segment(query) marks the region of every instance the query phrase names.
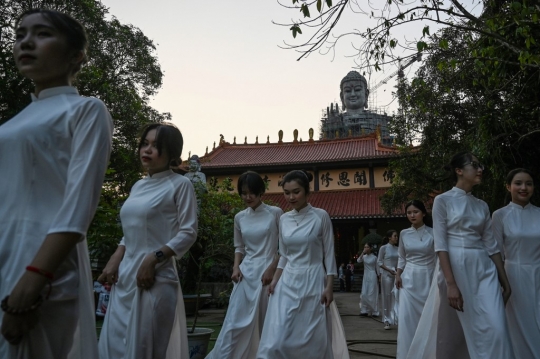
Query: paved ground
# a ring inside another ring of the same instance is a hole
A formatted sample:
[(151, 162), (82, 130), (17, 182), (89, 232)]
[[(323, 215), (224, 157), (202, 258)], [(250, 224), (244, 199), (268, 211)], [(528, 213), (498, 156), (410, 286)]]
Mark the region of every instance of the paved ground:
[(384, 330), (379, 318), (359, 317), (359, 293), (342, 293), (336, 292), (334, 297), (340, 313), (346, 334), (346, 338), (349, 345), (349, 351), (351, 359), (370, 358), (370, 359), (381, 358), (395, 358), (396, 352), (397, 327), (392, 327), (391, 330)]
[[(384, 330), (383, 325), (379, 320), (380, 318), (359, 317), (359, 293), (345, 293), (335, 292), (334, 297), (340, 313), (346, 334), (346, 338), (349, 345), (350, 359), (358, 359), (395, 358), (397, 333), (397, 328), (393, 326), (391, 330)], [(219, 324), (223, 322), (225, 310), (215, 309), (200, 310), (199, 322), (209, 324), (214, 322), (216, 331), (212, 338), (216, 338), (219, 331)], [(188, 323), (192, 322), (193, 318), (187, 317)], [(211, 345), (213, 348), (213, 341)]]

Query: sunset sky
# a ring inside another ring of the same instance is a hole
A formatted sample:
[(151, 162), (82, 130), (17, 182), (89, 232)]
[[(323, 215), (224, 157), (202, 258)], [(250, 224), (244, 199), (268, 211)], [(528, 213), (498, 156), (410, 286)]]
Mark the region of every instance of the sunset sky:
[[(300, 138), (307, 141), (309, 127), (313, 128), (317, 139), (322, 110), (332, 102), (339, 102), (339, 82), (356, 65), (353, 58), (345, 56), (355, 54), (350, 39), (340, 43), (335, 56), (315, 54), (296, 62), (299, 53), (277, 47), (285, 41), (293, 42), (289, 28), (275, 25), (271, 22), (289, 22), (301, 14), (295, 10), (286, 9), (273, 0), (152, 0), (102, 0), (103, 4), (109, 8), (109, 13), (125, 24), (131, 24), (141, 29), (157, 46), (156, 53), (164, 73), (163, 86), (150, 103), (158, 110), (172, 113), (173, 122), (183, 131), (185, 142), (183, 158), (187, 160), (188, 152), (202, 156), (208, 145), (209, 151), (222, 133), (231, 144), (235, 135), (237, 143), (243, 143), (246, 135), (248, 143), (254, 143), (257, 135), (260, 142), (265, 142), (269, 134), (271, 142), (277, 142), (279, 129), (284, 131), (284, 141), (292, 141), (294, 129), (298, 129)], [(390, 114), (397, 109), (397, 100), (392, 102), (395, 80), (377, 90), (377, 106), (382, 107), (391, 103), (385, 110)], [(366, 28), (366, 17), (352, 14), (342, 17), (341, 29)], [(375, 72), (368, 81), (375, 84), (397, 68), (387, 68), (385, 73)], [(405, 72), (412, 76), (414, 67)], [(288, 5), (290, 0), (281, 0)]]

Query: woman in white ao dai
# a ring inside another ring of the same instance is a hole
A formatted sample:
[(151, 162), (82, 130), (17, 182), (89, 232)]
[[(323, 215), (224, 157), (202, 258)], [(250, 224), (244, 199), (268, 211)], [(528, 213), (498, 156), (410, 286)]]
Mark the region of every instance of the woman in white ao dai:
[[(444, 330), (455, 323), (440, 319), (439, 307), (449, 306), (455, 310), (466, 341), (467, 350), (471, 359), (514, 359), (504, 309), (504, 305), (511, 293), (510, 285), (503, 266), (502, 259), (492, 232), (490, 215), (487, 204), (471, 195), (472, 188), (481, 182), (484, 167), (473, 154), (466, 152), (455, 154), (447, 168), (456, 179), (456, 185), (453, 189), (437, 196), (434, 201), (433, 210), (433, 234), (440, 267), (446, 283), (447, 298), (439, 297), (439, 290), (434, 280), (426, 306), (421, 321), (432, 325), (423, 325), (423, 336), (417, 332), (409, 353), (409, 358), (449, 357), (439, 350), (439, 346), (445, 345), (449, 348), (456, 348), (451, 342), (456, 341), (456, 330)], [(427, 347), (417, 346), (414, 342), (418, 339), (427, 343)], [(415, 349), (412, 357), (413, 345)], [(454, 355), (448, 358), (459, 357)]]
[(190, 180), (170, 170), (170, 166), (178, 163), (182, 149), (183, 141), (181, 133), (173, 125), (151, 124), (144, 130), (139, 146), (141, 161), (149, 175), (137, 182), (133, 187), (130, 195), (122, 207), (120, 214), (124, 237), (98, 279), (103, 282), (114, 283), (99, 342), (100, 359), (116, 359), (127, 358), (150, 359), (156, 358), (171, 359), (188, 359), (187, 332), (183, 298), (174, 258), (183, 256), (195, 241), (197, 234), (197, 207), (194, 189)]
[(360, 256), (358, 257), (357, 262), (364, 264), (362, 284), (362, 291), (360, 297), (360, 316), (379, 316), (378, 305), (378, 300), (379, 290), (378, 283), (379, 271), (377, 261), (377, 257), (372, 252), (373, 248), (373, 244), (365, 244), (364, 249)]
[(285, 197), (290, 204), (293, 210), (282, 215), (280, 221), (279, 264), (269, 288), (270, 298), (262, 335), (257, 355), (257, 359), (285, 359), (296, 358), (349, 359), (342, 323), (337, 308), (333, 302), (333, 279), (336, 273), (332, 224), (328, 213), (307, 203), (309, 192), (309, 183), (313, 178), (311, 174), (303, 171), (291, 171), (283, 179), (283, 186)]
[(24, 13), (16, 28), (13, 52), (15, 63), (20, 73), (34, 83), (35, 89), (31, 103), (14, 117), (0, 126), (0, 289), (2, 333), (0, 337), (0, 359), (63, 359), (69, 356), (84, 359), (95, 359), (97, 355), (94, 309), (86, 235), (99, 201), (101, 188), (111, 149), (113, 126), (111, 117), (103, 102), (97, 99), (80, 96), (70, 82), (84, 62), (87, 43), (86, 33), (82, 25), (69, 16), (55, 11), (36, 9)]
[(434, 248), (433, 230), (425, 225), (423, 219), (427, 212), (423, 202), (416, 200), (412, 200), (405, 205), (407, 217), (411, 223), (411, 227), (401, 231), (398, 250), (399, 258), (396, 279), (396, 287), (400, 291), (399, 312), (399, 325), (397, 347), (397, 359), (407, 358), (410, 346), (414, 337), (429, 293), (435, 267), (436, 259)]
[(494, 235), (505, 258), (505, 269), (512, 288), (512, 294), (506, 306), (506, 312), (511, 340), (516, 358), (540, 358), (540, 208), (531, 204), (530, 199), (534, 191), (534, 185), (532, 173), (525, 169), (517, 169), (510, 172), (507, 178), (507, 188), (513, 200), (506, 206), (494, 212), (492, 217)]
[(234, 234), (235, 256), (232, 278), (235, 283), (231, 294), (226, 316), (221, 330), (213, 349), (206, 358), (211, 359), (251, 359), (256, 356), (266, 314), (268, 302), (268, 291), (264, 289), (271, 281), (278, 263), (277, 249), (279, 238), (279, 221), (283, 211), (279, 208), (262, 203), (261, 197), (265, 190), (265, 183), (257, 173), (249, 171), (240, 176), (237, 187), (239, 193), (247, 208), (236, 215), (234, 221)]
[(384, 329), (386, 330), (390, 329), (390, 325), (397, 325), (398, 321), (397, 315), (398, 311), (396, 294), (397, 290), (394, 289), (395, 277), (398, 264), (398, 233), (394, 230), (388, 230), (386, 236), (387, 244), (382, 246), (379, 250), (377, 264), (380, 269), (381, 275), (381, 291), (383, 314)]

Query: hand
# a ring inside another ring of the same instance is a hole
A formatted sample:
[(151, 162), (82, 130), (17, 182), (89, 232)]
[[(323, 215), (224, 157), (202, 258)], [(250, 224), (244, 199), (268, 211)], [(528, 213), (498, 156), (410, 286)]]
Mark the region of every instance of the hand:
[(119, 261), (115, 258), (111, 258), (103, 270), (101, 275), (98, 277), (97, 281), (103, 284), (106, 282), (112, 285), (112, 284), (116, 284), (118, 280), (118, 272), (119, 266), (121, 261)]
[(262, 279), (261, 277), (262, 285), (265, 286), (271, 283), (273, 279), (274, 274), (274, 270), (271, 268), (267, 268), (263, 274)]
[(388, 271), (390, 272), (390, 274), (395, 276), (396, 275), (396, 271), (392, 269)]
[(243, 275), (239, 268), (240, 267), (233, 267), (233, 272), (231, 278), (235, 283), (237, 283), (241, 281), (243, 277)]
[(457, 310), (462, 312), (464, 311), (463, 306), (464, 304), (462, 296), (460, 291), (456, 284), (452, 284), (448, 285), (447, 283), (447, 296), (449, 301), (449, 305), (453, 308)]
[(331, 303), (333, 300), (333, 290), (331, 289), (325, 289), (322, 294), (321, 297), (321, 304), (325, 304), (326, 307), (328, 307)]
[(402, 280), (400, 275), (398, 274), (396, 274), (395, 281), (395, 285), (397, 289), (401, 289), (402, 287)]
[(152, 287), (155, 281), (155, 267), (157, 263), (157, 259), (153, 253), (148, 253), (150, 254), (146, 255), (138, 269), (136, 278), (138, 287), (148, 290)]
[(1, 333), (8, 342), (12, 345), (16, 345), (20, 343), (24, 335), (26, 334), (35, 327), (39, 320), (39, 309), (34, 310), (34, 311), (20, 315), (13, 315), (6, 313), (4, 315), (1, 328)]
[(504, 288), (503, 286), (503, 291), (502, 293), (503, 297), (504, 305), (506, 305), (512, 293), (511, 288)]
[(273, 279), (269, 285), (268, 288), (268, 294), (269, 296), (273, 294), (276, 286), (278, 282), (278, 280)]

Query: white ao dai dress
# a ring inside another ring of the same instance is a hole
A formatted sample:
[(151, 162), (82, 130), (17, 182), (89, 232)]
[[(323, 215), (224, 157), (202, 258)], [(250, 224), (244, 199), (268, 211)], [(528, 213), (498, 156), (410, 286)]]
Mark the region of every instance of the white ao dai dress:
[(406, 358), (420, 319), (426, 301), (429, 293), (435, 267), (436, 259), (436, 255), (434, 249), (433, 229), (424, 225), (417, 229), (412, 226), (402, 231), (401, 230), (398, 250), (399, 258), (397, 267), (403, 271), (401, 275), (402, 287), (399, 291), (400, 292), (399, 311), (399, 323), (397, 347), (397, 358), (400, 359)]
[(120, 244), (125, 246), (125, 254), (118, 271), (118, 281), (112, 288), (109, 304), (99, 341), (99, 353), (101, 359), (139, 358), (188, 359), (187, 330), (183, 298), (175, 263), (174, 257), (156, 265), (154, 285), (148, 290), (137, 287), (136, 274), (145, 256), (166, 245), (174, 251), (177, 257), (183, 256), (195, 241), (197, 234), (197, 208), (195, 195), (192, 183), (183, 176), (168, 170), (143, 178), (134, 185), (130, 195), (122, 207), (120, 214), (124, 236)]
[(357, 260), (358, 263), (364, 263), (364, 268), (362, 286), (362, 291), (360, 297), (360, 313), (375, 316), (379, 316), (378, 305), (378, 277), (379, 271), (377, 263), (377, 256), (370, 254), (366, 255), (362, 254)]
[(284, 270), (274, 290), (274, 294), (270, 296), (265, 322), (257, 356), (258, 359), (280, 359), (303, 358), (332, 359), (349, 359), (343, 328), (336, 305), (333, 301), (328, 309), (321, 301), (321, 296), (326, 286), (328, 275), (336, 275), (336, 265), (334, 255), (334, 247), (332, 223), (327, 212), (309, 205), (299, 211), (293, 210), (282, 215), (280, 221), (280, 231), (279, 252), (281, 256), (278, 267)]
[(279, 220), (283, 212), (280, 208), (261, 203), (255, 210), (249, 207), (237, 214), (234, 221), (234, 238), (235, 252), (245, 254), (239, 268), (243, 276), (241, 281), (235, 284), (231, 294), (226, 316), (221, 330), (213, 350), (208, 354), (207, 359), (255, 359), (262, 331), (268, 303), (268, 287), (263, 287), (261, 280), (263, 274), (273, 261), (277, 253), (279, 237)]
[[(468, 353), (471, 359), (514, 359), (508, 331), (502, 295), (496, 268), (490, 256), (499, 252), (492, 230), (491, 220), (487, 204), (455, 186), (453, 189), (438, 196), (434, 199), (433, 212), (435, 251), (447, 251), (456, 283), (462, 295), (464, 303), (462, 312), (451, 309), (451, 312), (456, 313), (465, 338)], [(461, 334), (456, 332), (454, 323), (447, 320), (449, 307), (444, 291), (440, 292), (434, 279), (428, 299), (415, 337), (409, 353), (409, 358), (454, 358), (466, 358), (464, 354), (448, 356), (448, 350), (441, 351), (439, 347), (443, 346), (454, 350)], [(416, 346), (417, 339), (424, 344)], [(420, 327), (424, 331), (419, 335)]]
[(383, 313), (383, 322), (386, 322), (391, 325), (395, 325), (398, 323), (397, 312), (397, 299), (395, 295), (396, 291), (394, 290), (395, 276), (386, 270), (382, 268), (383, 264), (386, 268), (396, 271), (398, 264), (398, 247), (389, 243), (380, 248), (378, 255), (378, 262), (377, 262), (381, 276), (381, 292)]
[[(97, 352), (92, 284), (89, 259), (85, 236), (98, 204), (103, 180), (111, 148), (113, 127), (111, 118), (104, 104), (98, 99), (79, 96), (75, 88), (67, 86), (47, 89), (40, 92), (39, 97), (32, 96), (32, 103), (12, 119), (0, 126), (0, 300), (9, 294), (35, 256), (48, 234), (64, 232), (81, 233), (81, 240), (54, 274), (50, 297), (42, 304), (40, 319), (36, 327), (27, 334), (19, 345), (11, 345), (0, 335), (0, 358), (16, 358), (63, 359), (71, 352), (72, 357), (84, 359), (96, 359)], [(4, 314), (0, 310), (0, 323)], [(41, 295), (47, 295), (46, 288)]]
[(524, 207), (512, 202), (493, 213), (493, 227), (494, 235), (505, 257), (505, 268), (512, 290), (511, 296), (506, 306), (506, 312), (511, 340), (516, 358), (540, 358), (540, 208), (529, 203)]

